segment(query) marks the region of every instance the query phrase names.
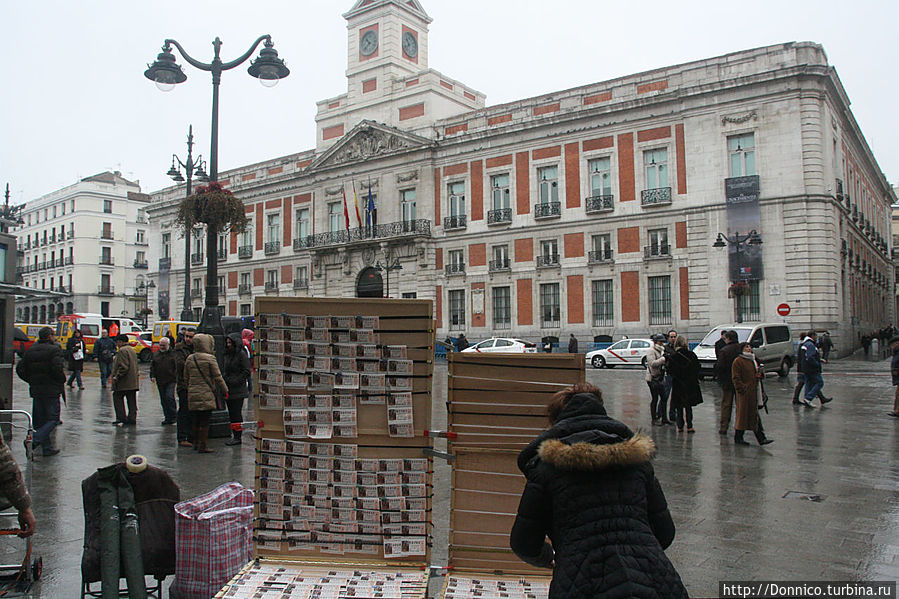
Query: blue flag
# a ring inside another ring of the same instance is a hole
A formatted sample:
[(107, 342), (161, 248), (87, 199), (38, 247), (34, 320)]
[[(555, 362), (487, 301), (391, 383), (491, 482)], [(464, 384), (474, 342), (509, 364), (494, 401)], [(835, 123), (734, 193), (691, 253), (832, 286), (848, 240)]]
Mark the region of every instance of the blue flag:
[(376, 210), (374, 202), (373, 195), (370, 182), (369, 184), (368, 195), (368, 200), (366, 222), (367, 226), (375, 226), (377, 223)]

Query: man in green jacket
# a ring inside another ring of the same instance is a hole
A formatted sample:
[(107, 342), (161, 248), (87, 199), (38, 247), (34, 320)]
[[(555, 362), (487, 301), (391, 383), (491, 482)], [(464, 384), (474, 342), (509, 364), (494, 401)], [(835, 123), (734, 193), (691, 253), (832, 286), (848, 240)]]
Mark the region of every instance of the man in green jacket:
[[(113, 424), (117, 426), (136, 426), (137, 408), (136, 401), (139, 384), (138, 359), (133, 349), (129, 344), (127, 334), (118, 334), (115, 339), (118, 350), (116, 354), (110, 379), (112, 385), (114, 406), (116, 418)], [(127, 415), (125, 409), (125, 398), (127, 398), (128, 406)]]

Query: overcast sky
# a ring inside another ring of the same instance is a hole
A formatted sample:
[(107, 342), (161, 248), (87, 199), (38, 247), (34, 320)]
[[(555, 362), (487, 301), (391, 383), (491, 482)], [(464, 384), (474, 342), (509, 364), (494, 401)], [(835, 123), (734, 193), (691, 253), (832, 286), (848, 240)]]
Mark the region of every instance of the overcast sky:
[[(177, 2), (105, 0), (0, 0), (2, 107), (0, 111), (0, 186), (9, 181), (13, 204), (27, 201), (105, 170), (119, 170), (149, 193), (172, 184), (165, 175), (174, 152), (185, 158), (187, 125), (193, 124), (198, 153), (208, 156), (211, 106), (210, 76), (180, 61), (189, 80), (164, 94), (142, 75), (167, 36), (178, 40), (195, 59), (210, 62), (213, 38), (220, 36), (226, 62), (242, 54), (258, 36), (269, 32), (292, 74), (273, 89), (264, 88), (245, 71), (249, 63), (222, 75), (219, 166), (224, 170), (313, 148), (315, 144), (315, 102), (346, 92), (346, 23), (341, 14), (351, 9), (354, 0), (184, 0)], [(489, 106), (651, 69), (780, 42), (811, 40), (822, 44), (849, 94), (853, 111), (883, 171), (891, 182), (899, 180), (899, 124), (895, 109), (897, 91), (895, 34), (899, 7), (897, 0), (712, 2), (699, 0), (619, 2), (588, 0), (420, 0), (431, 17), (429, 66), (486, 94)]]

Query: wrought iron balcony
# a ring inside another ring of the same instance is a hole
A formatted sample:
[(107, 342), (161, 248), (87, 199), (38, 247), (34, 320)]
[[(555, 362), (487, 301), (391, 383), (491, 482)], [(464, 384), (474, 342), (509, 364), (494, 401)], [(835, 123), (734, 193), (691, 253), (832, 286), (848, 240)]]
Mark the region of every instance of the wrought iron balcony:
[(55, 231), (51, 234), (50, 238), (49, 243), (54, 244), (52, 243), (56, 243), (57, 240)]
[(614, 196), (610, 194), (608, 195), (596, 195), (585, 199), (586, 214), (591, 214), (614, 211)]
[(487, 225), (510, 224), (512, 221), (512, 212), (511, 208), (502, 208), (504, 209), (489, 210), (487, 216)]
[(114, 258), (111, 256), (107, 256), (101, 255), (99, 263), (100, 265), (113, 266), (115, 263)]
[(114, 239), (113, 234), (111, 231), (105, 231), (101, 232), (101, 239), (108, 240), (112, 240)]
[(588, 263), (594, 264), (598, 263), (613, 262), (613, 250), (610, 248), (602, 248), (604, 249), (590, 251), (588, 254)]
[(460, 275), (465, 275), (465, 263), (450, 263), (445, 265), (445, 273), (447, 276)]
[(223, 261), (227, 260), (227, 258), (228, 254), (227, 249), (218, 249), (217, 252), (217, 258), (219, 261)]
[(312, 236), (302, 236), (293, 240), (293, 247), (294, 251), (298, 251), (312, 247)]
[(191, 299), (193, 299), (202, 298), (203, 292), (203, 290), (199, 288), (192, 288), (190, 291), (190, 295)]
[(169, 270), (171, 267), (171, 257), (162, 257), (164, 258), (159, 258), (158, 262), (158, 266), (159, 270)]
[(114, 286), (102, 286), (102, 285), (98, 287), (98, 295), (103, 296), (110, 296), (114, 295)]
[(858, 222), (859, 220), (859, 213), (857, 208), (854, 204), (851, 208), (851, 217), (853, 221)]
[(507, 271), (511, 270), (510, 263), (510, 259), (505, 258), (503, 259), (491, 260), (489, 263), (489, 272), (498, 272)]
[(653, 244), (644, 247), (644, 259), (666, 259), (671, 258), (670, 247), (666, 242), (661, 244)]
[(64, 261), (63, 257), (60, 257), (56, 259), (54, 264), (55, 264), (56, 267), (60, 267), (64, 266)]
[(561, 202), (550, 202), (548, 203), (539, 203), (534, 206), (534, 215), (536, 219), (553, 218), (561, 216)]
[(16, 271), (17, 274), (25, 274), (27, 271), (27, 267), (25, 266), (17, 266)]
[(277, 292), (279, 287), (279, 283), (275, 281), (265, 281), (265, 292), (268, 293)]
[(253, 255), (253, 245), (243, 245), (238, 248), (238, 258), (241, 259), (251, 258)]
[(68, 295), (72, 295), (72, 287), (63, 285), (62, 286), (58, 286), (56, 290), (61, 293), (63, 293)]
[(133, 267), (139, 269), (147, 269), (148, 267), (148, 262), (145, 260), (135, 260), (133, 264)]
[(293, 279), (293, 289), (307, 289), (309, 285), (308, 279), (303, 278), (301, 279)]
[(467, 215), (456, 215), (454, 216), (448, 216), (444, 218), (444, 226), (443, 224), (445, 230), (456, 230), (465, 229), (467, 225)]
[(30, 250), (31, 248), (31, 241), (29, 240), (27, 240), (24, 245), (24, 250)]
[(192, 253), (190, 259), (191, 265), (202, 265), (204, 262), (204, 255), (201, 253)]
[(429, 237), (431, 233), (431, 220), (419, 219), (370, 226), (317, 234), (308, 238), (310, 248), (320, 248), (335, 245), (359, 242), (376, 239), (407, 237)]
[(238, 287), (238, 294), (242, 296), (245, 295), (250, 295), (252, 292), (252, 284), (240, 284)]
[(69, 239), (73, 239), (75, 235), (74, 234), (74, 230), (68, 230), (66, 233), (66, 238)]
[(546, 255), (538, 255), (536, 258), (536, 268), (551, 268), (560, 266), (560, 258), (558, 254), (548, 254)]
[(664, 187), (662, 188), (648, 189), (641, 191), (641, 202), (642, 206), (668, 205), (672, 202), (670, 187)]
[(135, 241), (135, 245), (140, 246), (148, 246), (149, 244), (147, 240), (145, 239), (136, 239)]
[(277, 240), (272, 242), (266, 242), (264, 245), (264, 252), (266, 256), (273, 255), (280, 253), (281, 245)]

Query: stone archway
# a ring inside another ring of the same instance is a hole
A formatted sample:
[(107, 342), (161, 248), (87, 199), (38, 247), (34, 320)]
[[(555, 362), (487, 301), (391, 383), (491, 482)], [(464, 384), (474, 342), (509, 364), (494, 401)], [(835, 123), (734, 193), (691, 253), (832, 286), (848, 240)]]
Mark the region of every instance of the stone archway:
[(361, 271), (357, 279), (356, 288), (356, 296), (360, 298), (380, 298), (384, 297), (383, 279), (379, 271), (372, 267), (367, 267)]

